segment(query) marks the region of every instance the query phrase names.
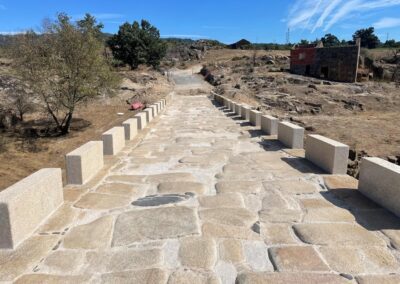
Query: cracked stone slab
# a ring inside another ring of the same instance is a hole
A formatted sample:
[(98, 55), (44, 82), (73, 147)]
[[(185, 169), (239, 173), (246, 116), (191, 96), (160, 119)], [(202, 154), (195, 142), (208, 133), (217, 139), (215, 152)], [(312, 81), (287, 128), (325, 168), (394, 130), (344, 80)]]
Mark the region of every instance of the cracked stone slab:
[(186, 207), (167, 207), (163, 208), (158, 208), (134, 211), (124, 213), (118, 216), (115, 226), (112, 244), (115, 246), (119, 246), (128, 245), (135, 242), (162, 239), (175, 238), (199, 233), (199, 228), (197, 218), (194, 209)]
[(357, 225), (342, 223), (316, 223), (312, 224), (295, 224), (293, 227), (298, 237), (305, 243), (319, 245), (343, 245), (366, 246), (386, 246), (384, 240), (378, 237), (373, 233)]
[(146, 181), (150, 183), (156, 183), (158, 184), (166, 182), (195, 182), (197, 181), (193, 174), (189, 173), (164, 173), (166, 174), (150, 175), (146, 177)]
[(265, 243), (268, 245), (277, 245), (292, 244), (296, 244), (300, 243), (296, 240), (296, 238), (293, 231), (292, 230), (291, 225), (284, 223), (286, 224), (275, 223), (271, 224), (267, 223), (261, 223), (261, 234), (264, 239)]
[(338, 275), (333, 274), (299, 273), (276, 273), (248, 272), (240, 274), (236, 280), (236, 284), (286, 284), (290, 283), (297, 284), (318, 284), (322, 283), (329, 284), (348, 284), (353, 283)]
[(256, 222), (258, 218), (257, 214), (244, 208), (214, 208), (212, 209), (204, 209), (199, 212), (200, 218), (204, 221), (220, 224), (236, 226), (244, 226), (249, 227)]
[(253, 181), (235, 181), (231, 182), (227, 181), (222, 181), (224, 182), (218, 182), (216, 185), (216, 189), (218, 193), (241, 192), (239, 193), (255, 193), (260, 192), (262, 186), (261, 182)]
[(203, 273), (185, 269), (186, 270), (181, 270), (173, 272), (170, 276), (168, 280), (168, 284), (184, 284), (188, 283), (193, 284), (220, 284), (220, 283), (218, 279), (214, 274), (210, 273)]
[(115, 219), (111, 216), (106, 216), (98, 219), (90, 223), (84, 225), (80, 225), (73, 228), (68, 232), (64, 239), (63, 244), (63, 248), (76, 249), (103, 249), (109, 246), (112, 230), (112, 226)]
[(288, 180), (280, 181), (264, 182), (263, 184), (265, 189), (267, 190), (272, 189), (276, 189), (281, 191), (282, 192), (294, 194), (309, 194), (317, 192), (317, 188), (315, 184), (299, 179), (295, 180)]
[(218, 194), (214, 196), (202, 196), (198, 197), (198, 200), (201, 206), (201, 207), (208, 208), (243, 208), (244, 206), (244, 201), (242, 195), (238, 193), (227, 193), (223, 194)]
[(364, 274), (372, 272), (376, 273), (394, 273), (398, 271), (400, 264), (387, 248), (379, 247), (340, 247), (336, 246), (334, 247), (320, 247), (321, 254), (322, 254), (332, 269), (339, 272), (351, 274)]
[(214, 239), (204, 238), (186, 238), (181, 241), (179, 250), (179, 254), (182, 265), (193, 268), (204, 269), (211, 269), (214, 265), (216, 261), (217, 255), (216, 245)]
[(221, 242), (219, 246), (219, 255), (222, 260), (233, 263), (238, 263), (243, 262), (244, 258), (243, 247), (241, 241), (234, 239), (226, 239)]
[(183, 158), (179, 160), (180, 163), (189, 164), (195, 164), (206, 165), (211, 166), (216, 164), (225, 162), (226, 160), (226, 155), (222, 154), (212, 154), (214, 155), (198, 156), (188, 156)]
[(356, 277), (357, 282), (360, 284), (374, 284), (378, 283), (383, 284), (396, 284), (400, 283), (400, 275), (362, 275), (364, 276), (360, 276)]
[(203, 224), (202, 228), (203, 236), (207, 237), (218, 238), (230, 238), (234, 235), (236, 239), (251, 240), (256, 240), (260, 239), (260, 236), (249, 228), (234, 226), (219, 224), (211, 223), (207, 222)]
[(132, 197), (137, 196), (141, 193), (140, 192), (137, 187), (137, 186), (129, 184), (119, 183), (107, 183), (99, 186), (96, 190), (97, 193), (109, 194), (116, 195), (120, 195), (128, 197)]
[(272, 208), (274, 209), (261, 210), (259, 213), (259, 217), (261, 222), (280, 223), (288, 223), (299, 222), (301, 219), (303, 214), (301, 210), (293, 209), (288, 209), (282, 208), (280, 209), (276, 208)]
[(220, 284), (226, 284), (235, 283), (235, 280), (237, 276), (237, 272), (236, 268), (232, 263), (221, 261), (219, 261), (216, 265), (214, 271), (215, 269), (216, 276), (217, 274), (220, 280), (221, 280)]
[(253, 271), (272, 271), (274, 270), (272, 265), (269, 259), (268, 254), (267, 248), (264, 242), (260, 241), (244, 241), (243, 247), (246, 260), (246, 263), (250, 266)]
[(158, 185), (158, 192), (163, 194), (168, 193), (172, 193), (183, 194), (187, 192), (197, 193), (195, 194), (200, 195), (201, 195), (205, 193), (206, 192), (206, 188), (204, 184), (195, 182), (163, 182)]
[(132, 283), (141, 283), (162, 284), (166, 284), (168, 277), (168, 273), (164, 270), (157, 268), (151, 268), (153, 269), (137, 270), (122, 272), (109, 273), (101, 275), (101, 283), (125, 284)]
[(79, 275), (81, 268), (85, 265), (86, 256), (84, 252), (79, 250), (56, 250), (45, 259), (43, 263), (40, 267), (40, 272), (44, 272), (57, 274), (64, 275), (72, 275), (70, 274)]
[(127, 249), (115, 251), (92, 252), (88, 252), (86, 261), (87, 265), (86, 273), (94, 273), (117, 272), (154, 267), (160, 265), (163, 259), (162, 251), (159, 249), (139, 250)]
[(328, 266), (324, 263), (314, 248), (310, 246), (291, 246), (287, 247), (278, 247), (270, 248), (269, 251), (272, 258), (274, 264), (279, 271), (290, 272), (319, 272), (324, 271), (328, 272), (329, 270)]
[(301, 201), (302, 206), (306, 212), (303, 221), (307, 223), (311, 222), (348, 222), (350, 223), (355, 222), (355, 218), (353, 214), (348, 210), (335, 206), (331, 204), (326, 201), (319, 199), (306, 199)]
[(21, 277), (16, 281), (13, 283), (22, 284), (26, 283), (35, 284), (68, 284), (85, 283), (89, 283), (91, 276), (89, 275), (60, 275), (38, 274), (27, 274), (29, 275), (24, 275)]
[(60, 238), (59, 236), (55, 235), (51, 235), (47, 236), (36, 236), (29, 239), (25, 241), (15, 250), (0, 251), (0, 281), (12, 281), (23, 273), (29, 269), (31, 269), (43, 258), (55, 247)]
[(324, 176), (324, 182), (326, 186), (332, 194), (341, 200), (345, 201), (348, 206), (355, 209), (376, 209), (381, 207), (363, 195), (358, 191), (358, 180), (355, 179), (349, 176), (338, 176), (334, 175), (332, 176)]
[(58, 209), (46, 223), (39, 228), (39, 232), (44, 233), (46, 233), (61, 232), (71, 224), (77, 217), (79, 213), (79, 209), (72, 208), (70, 204), (64, 204)]
[(108, 182), (117, 182), (122, 183), (120, 182), (127, 183), (143, 183), (145, 179), (145, 176), (135, 175), (113, 175), (106, 178), (107, 183)]
[(78, 208), (96, 210), (106, 210), (124, 207), (130, 204), (130, 199), (124, 196), (117, 195), (113, 195), (97, 193), (88, 193), (83, 196), (74, 206)]

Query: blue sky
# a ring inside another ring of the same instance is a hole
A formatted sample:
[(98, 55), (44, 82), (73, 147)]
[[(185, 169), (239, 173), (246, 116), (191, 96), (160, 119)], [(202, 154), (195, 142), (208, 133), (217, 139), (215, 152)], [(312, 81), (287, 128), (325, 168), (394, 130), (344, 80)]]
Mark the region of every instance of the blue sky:
[(57, 12), (65, 12), (77, 19), (87, 12), (95, 15), (105, 26), (105, 31), (113, 33), (117, 31), (119, 25), (126, 21), (146, 19), (159, 28), (162, 36), (217, 39), (227, 44), (245, 38), (253, 42), (275, 42), (282, 43), (286, 41), (286, 30), (290, 28), (290, 40), (294, 42), (304, 39), (313, 40), (327, 33), (333, 33), (342, 39), (350, 39), (354, 31), (360, 28), (375, 26), (377, 34), (384, 42), (388, 36), (400, 41), (400, 0), (242, 0), (204, 0), (200, 1), (168, 0), (152, 0), (142, 1), (130, 0), (106, 1), (102, 0), (90, 1), (43, 0), (39, 1), (31, 0), (0, 0), (0, 33), (11, 33), (18, 32), (31, 28), (38, 28), (44, 18), (53, 18)]

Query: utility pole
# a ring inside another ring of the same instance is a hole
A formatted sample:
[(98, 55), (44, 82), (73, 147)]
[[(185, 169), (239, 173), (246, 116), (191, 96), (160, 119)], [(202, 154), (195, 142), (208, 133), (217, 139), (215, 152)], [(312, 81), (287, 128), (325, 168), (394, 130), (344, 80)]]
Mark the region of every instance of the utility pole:
[(290, 42), (290, 28), (288, 28), (286, 35), (286, 44), (289, 44)]

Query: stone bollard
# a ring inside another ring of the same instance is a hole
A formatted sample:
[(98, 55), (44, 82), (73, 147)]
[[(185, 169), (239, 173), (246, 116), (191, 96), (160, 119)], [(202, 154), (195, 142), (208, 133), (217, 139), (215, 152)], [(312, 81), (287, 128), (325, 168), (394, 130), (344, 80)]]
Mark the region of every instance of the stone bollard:
[(241, 108), (241, 115), (242, 119), (246, 120), (250, 120), (250, 107), (245, 105), (242, 105)]
[(229, 105), (228, 106), (229, 100), (227, 98), (223, 98), (223, 107), (224, 105), (227, 109)]
[(241, 116), (241, 105), (237, 103), (235, 105), (235, 114), (238, 114), (236, 115)]
[(146, 108), (144, 111), (144, 112), (146, 115), (146, 119), (147, 123), (151, 122), (153, 119), (153, 112), (151, 108)]
[(229, 110), (234, 113), (235, 111), (235, 103), (232, 101), (230, 101), (229, 106)]
[(152, 109), (152, 115), (154, 119), (158, 114), (157, 110), (157, 106), (154, 104), (150, 106), (150, 109)]
[(394, 164), (380, 158), (371, 157), (373, 158), (362, 158), (361, 163), (358, 190), (363, 194), (375, 202), (392, 212), (400, 218), (400, 166)]
[(103, 154), (103, 141), (91, 141), (71, 152), (66, 155), (66, 168), (67, 184), (82, 185), (86, 183), (102, 169), (104, 165)]
[(308, 135), (306, 140), (305, 155), (307, 159), (322, 169), (331, 174), (345, 175), (347, 172), (347, 168), (349, 152), (349, 146), (336, 141), (325, 137), (320, 135)]
[(289, 122), (279, 122), (278, 125), (278, 140), (287, 147), (294, 149), (302, 149), (304, 144), (304, 128)]
[(124, 127), (125, 133), (125, 140), (133, 140), (136, 135), (137, 135), (138, 131), (138, 120), (134, 118), (132, 118), (123, 122), (122, 125)]
[(147, 124), (147, 120), (146, 116), (147, 116), (145, 112), (142, 112), (138, 113), (132, 118), (137, 119), (138, 123), (138, 129), (141, 130), (145, 128)]
[(61, 169), (42, 169), (14, 184), (0, 193), (0, 249), (16, 249), (22, 242), (33, 234), (37, 228), (53, 214), (63, 203), (63, 190)]
[(232, 107), (233, 103), (232, 101), (228, 99), (227, 107), (229, 111), (232, 111)]
[(250, 110), (250, 121), (251, 125), (258, 127), (262, 126), (261, 125), (261, 117), (262, 113), (260, 111), (254, 110)]
[(223, 105), (223, 97), (219, 95), (216, 95), (216, 101), (219, 105)]
[(268, 135), (277, 135), (278, 133), (278, 124), (279, 120), (276, 118), (268, 115), (265, 115), (261, 116), (261, 127), (262, 131), (266, 133)]
[(217, 102), (222, 106), (224, 105), (224, 97), (219, 95), (218, 95), (217, 99), (218, 98)]
[(102, 134), (103, 146), (103, 151), (104, 155), (115, 155), (123, 149), (125, 145), (125, 131), (124, 127), (120, 126), (122, 127), (115, 127)]
[(159, 102), (158, 102), (155, 104), (157, 108), (157, 113), (160, 113), (162, 109), (161, 107), (161, 103)]

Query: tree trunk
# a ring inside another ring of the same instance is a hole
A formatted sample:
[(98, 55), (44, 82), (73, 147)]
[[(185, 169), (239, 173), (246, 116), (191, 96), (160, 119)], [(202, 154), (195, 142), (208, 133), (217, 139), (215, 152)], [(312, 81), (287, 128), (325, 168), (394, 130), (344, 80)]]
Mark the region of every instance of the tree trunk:
[(69, 133), (70, 126), (72, 121), (73, 113), (74, 112), (69, 112), (67, 116), (67, 118), (64, 125), (61, 126), (61, 135), (65, 135)]

